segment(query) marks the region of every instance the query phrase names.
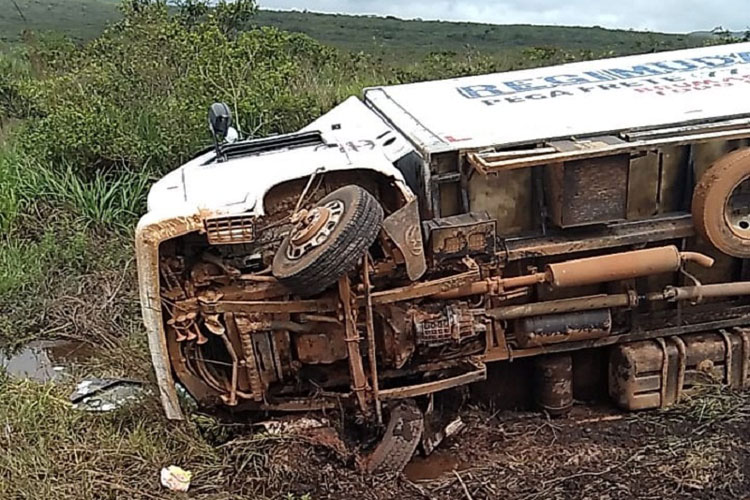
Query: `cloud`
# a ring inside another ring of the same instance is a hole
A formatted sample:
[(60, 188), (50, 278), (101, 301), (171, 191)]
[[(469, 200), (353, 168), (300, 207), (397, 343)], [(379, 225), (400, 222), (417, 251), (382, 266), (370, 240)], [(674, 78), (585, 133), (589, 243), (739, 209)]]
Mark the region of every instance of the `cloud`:
[(748, 0), (634, 0), (619, 2), (612, 1), (572, 0), (562, 2), (558, 0), (416, 0), (406, 3), (401, 0), (319, 0), (315, 1), (289, 0), (260, 0), (261, 7), (271, 9), (291, 9), (338, 13), (390, 15), (402, 18), (415, 18), (481, 22), (503, 24), (547, 24), (592, 26), (597, 25), (605, 27), (670, 32), (686, 32), (712, 29), (718, 26), (736, 30), (744, 30), (750, 26), (750, 16), (745, 15)]

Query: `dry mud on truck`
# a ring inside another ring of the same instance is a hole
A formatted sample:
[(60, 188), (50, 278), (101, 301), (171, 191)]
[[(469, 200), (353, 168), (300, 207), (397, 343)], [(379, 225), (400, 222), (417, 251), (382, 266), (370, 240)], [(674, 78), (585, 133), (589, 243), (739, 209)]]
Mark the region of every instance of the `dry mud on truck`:
[(531, 374), (530, 395), (542, 410), (564, 415), (580, 388), (602, 388), (619, 407), (631, 410), (665, 407), (679, 400), (706, 373), (737, 389), (748, 387), (750, 373), (750, 44), (735, 44), (416, 84), (367, 89), (362, 100), (352, 97), (298, 133), (251, 140), (237, 140), (226, 105), (213, 104), (208, 117), (216, 145), (158, 181), (149, 192), (148, 211), (137, 228), (137, 252), (143, 313), (164, 409), (170, 419), (183, 418), (174, 384), (179, 382), (202, 407), (243, 421), (260, 415), (342, 408), (372, 442), (363, 464), (367, 471), (400, 470), (419, 445), (428, 453), (438, 443), (457, 396), (471, 383), (484, 383), (483, 392), (502, 396), (513, 392)]

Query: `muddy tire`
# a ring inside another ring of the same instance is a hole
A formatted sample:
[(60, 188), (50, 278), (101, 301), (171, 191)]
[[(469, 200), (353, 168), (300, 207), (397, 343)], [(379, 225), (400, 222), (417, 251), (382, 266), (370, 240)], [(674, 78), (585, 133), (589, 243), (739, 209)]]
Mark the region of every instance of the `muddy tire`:
[(410, 400), (405, 400), (400, 402), (391, 410), (387, 427), (383, 438), (376, 448), (368, 457), (366, 467), (367, 473), (378, 474), (399, 474), (411, 459), (421, 439), (424, 428), (424, 419), (422, 413), (414, 401)]
[(719, 159), (706, 170), (695, 188), (692, 203), (692, 212), (695, 227), (702, 237), (720, 251), (733, 257), (750, 258), (750, 195), (750, 148), (735, 151)]
[(311, 237), (325, 238), (319, 245), (308, 248), (295, 246), (294, 242), (300, 231), (297, 227), (284, 238), (274, 258), (272, 268), (273, 275), (290, 290), (302, 296), (311, 296), (319, 293), (336, 283), (338, 279), (354, 269), (359, 261), (378, 236), (383, 220), (383, 211), (381, 205), (370, 193), (358, 186), (351, 185), (343, 187), (331, 193), (318, 202), (317, 207), (329, 207), (336, 218), (317, 228), (318, 234)]

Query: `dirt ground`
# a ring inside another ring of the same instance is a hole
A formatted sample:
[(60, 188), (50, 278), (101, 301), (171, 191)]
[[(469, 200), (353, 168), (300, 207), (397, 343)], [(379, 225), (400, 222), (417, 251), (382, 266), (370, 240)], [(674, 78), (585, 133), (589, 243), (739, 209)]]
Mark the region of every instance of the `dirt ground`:
[[(471, 401), (461, 410), (465, 428), (447, 440), (430, 457), (416, 457), (399, 476), (365, 476), (357, 471), (357, 459), (351, 451), (330, 444), (342, 444), (328, 434), (271, 434), (258, 425), (224, 424), (196, 413), (183, 423), (166, 422), (155, 395), (115, 412), (100, 415), (72, 410), (67, 400), (70, 383), (39, 384), (35, 381), (0, 378), (0, 499), (193, 499), (205, 500), (274, 499), (297, 500), (349, 499), (588, 499), (652, 498), (657, 499), (750, 499), (750, 392), (736, 393), (715, 385), (703, 385), (700, 395), (693, 396), (671, 409), (624, 414), (605, 402), (593, 404), (577, 403), (568, 417), (555, 419), (538, 412), (495, 411)], [(167, 464), (178, 464), (195, 473), (189, 494), (181, 495), (163, 489), (158, 482), (158, 471)], [(325, 416), (335, 425), (339, 420), (336, 412)]]
[(436, 453), (427, 458), (416, 457), (400, 477), (364, 477), (353, 471), (352, 464), (320, 449), (298, 442), (275, 449), (269, 458), (276, 466), (293, 472), (288, 490), (298, 496), (319, 499), (361, 498), (366, 499), (573, 499), (664, 498), (750, 499), (750, 396), (707, 387), (704, 394), (669, 410), (626, 414), (608, 407), (576, 406), (568, 417), (555, 420), (538, 413), (503, 412), (494, 414), (476, 407), (467, 407), (462, 416), (467, 425), (463, 431), (444, 442)]

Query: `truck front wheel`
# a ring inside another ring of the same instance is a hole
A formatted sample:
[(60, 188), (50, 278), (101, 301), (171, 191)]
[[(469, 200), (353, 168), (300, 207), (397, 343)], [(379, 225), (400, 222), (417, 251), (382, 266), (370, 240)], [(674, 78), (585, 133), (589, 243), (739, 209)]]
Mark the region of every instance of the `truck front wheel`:
[(294, 227), (283, 240), (274, 258), (272, 268), (273, 275), (291, 291), (302, 296), (311, 296), (323, 291), (337, 282), (339, 278), (352, 270), (375, 240), (380, 230), (384, 218), (382, 206), (369, 192), (358, 186), (352, 185), (340, 188), (323, 198), (312, 209), (295, 214)]

